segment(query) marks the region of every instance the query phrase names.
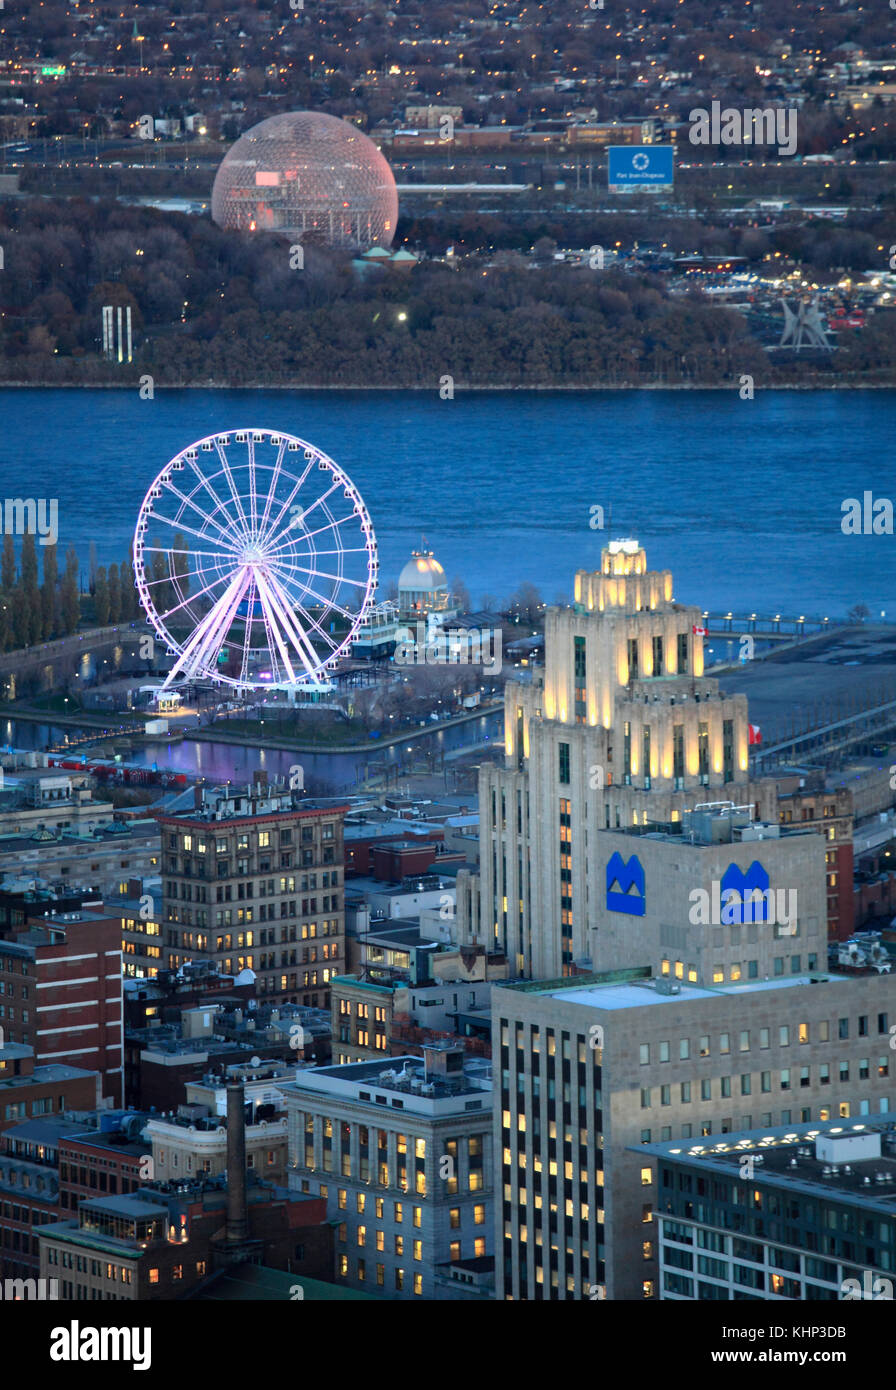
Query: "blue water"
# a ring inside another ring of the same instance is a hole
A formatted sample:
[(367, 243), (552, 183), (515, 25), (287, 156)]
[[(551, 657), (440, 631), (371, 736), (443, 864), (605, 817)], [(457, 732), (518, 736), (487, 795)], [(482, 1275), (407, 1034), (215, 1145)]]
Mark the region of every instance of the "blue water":
[(348, 471), (367, 503), (376, 530), (383, 586), (394, 580), (423, 532), (450, 579), (462, 578), (477, 606), (485, 593), (503, 600), (525, 579), (537, 584), (547, 602), (571, 593), (574, 570), (597, 567), (605, 533), (588, 528), (593, 505), (611, 509), (614, 533), (638, 535), (653, 567), (673, 570), (676, 598), (713, 608), (839, 615), (856, 603), (896, 616), (893, 553), (896, 537), (842, 535), (840, 502), (869, 488), (876, 496), (896, 497), (892, 458), (896, 426), (896, 391), (758, 392), (754, 401), (741, 401), (737, 392), (468, 393), (443, 402), (435, 392), (164, 391), (148, 402), (132, 390), (0, 390), (2, 495), (58, 498), (61, 550), (74, 543), (86, 570), (89, 542), (95, 539), (101, 564), (127, 555), (138, 507), (154, 475), (184, 446), (209, 432), (247, 425), (291, 431), (320, 446)]

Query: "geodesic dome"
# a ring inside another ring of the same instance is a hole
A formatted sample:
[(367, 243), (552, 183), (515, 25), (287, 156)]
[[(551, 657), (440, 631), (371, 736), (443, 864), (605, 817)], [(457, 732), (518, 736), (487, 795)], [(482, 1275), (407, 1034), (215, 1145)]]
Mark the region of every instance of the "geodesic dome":
[(241, 136), (220, 164), (212, 191), (212, 218), (221, 227), (248, 231), (271, 230), (334, 247), (365, 250), (375, 245), (389, 247), (395, 234), (398, 206), (395, 182), (387, 161), (370, 139), (350, 123), (324, 113), (296, 112), (268, 118)]

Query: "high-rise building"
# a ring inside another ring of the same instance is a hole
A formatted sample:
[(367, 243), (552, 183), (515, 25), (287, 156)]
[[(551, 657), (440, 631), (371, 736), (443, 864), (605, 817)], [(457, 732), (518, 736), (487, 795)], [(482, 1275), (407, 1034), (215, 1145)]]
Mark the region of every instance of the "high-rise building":
[[(890, 1113), (894, 1054), (889, 1045), (894, 992), (888, 975), (853, 979), (807, 970), (804, 953), (801, 973), (705, 985), (651, 977), (649, 968), (492, 987), (495, 1076), (495, 1151), (502, 1165), (496, 1172), (496, 1296), (511, 1299), (654, 1298), (657, 1293), (655, 1154), (646, 1152), (640, 1164), (631, 1147), (675, 1140), (711, 1144), (737, 1130), (848, 1121)], [(784, 967), (798, 969), (797, 954)]]
[(750, 807), (756, 819), (778, 823), (775, 784), (750, 780), (746, 697), (721, 693), (717, 680), (704, 676), (702, 610), (673, 601), (671, 573), (648, 571), (645, 552), (635, 540), (614, 540), (604, 548), (599, 572), (577, 571), (573, 607), (547, 609), (544, 672), (529, 683), (509, 682), (505, 694), (505, 768), (484, 765), (480, 774), (480, 872), (458, 874), (459, 939), (504, 951), (517, 973), (539, 979), (571, 975), (577, 968), (612, 969), (618, 965), (617, 944), (597, 916), (606, 868), (606, 832), (680, 823), (685, 811), (705, 802)]
[(487, 1061), (466, 1059), (462, 1046), (442, 1042), (423, 1046), (423, 1058), (410, 1056), (359, 1062), (300, 1071), (294, 1083), (279, 1085), (288, 1114), (289, 1184), (292, 1191), (326, 1197), (329, 1219), (336, 1227), (337, 1282), (393, 1298), (449, 1299), (490, 1296), (493, 1256), (491, 1067)]
[(328, 1004), (330, 979), (344, 967), (344, 901), (343, 826), (346, 804), (304, 799), (300, 792), (279, 784), (197, 791), (193, 810), (159, 815), (163, 850), (163, 882), (164, 964), (169, 970), (194, 960), (215, 960), (221, 972), (236, 976), (247, 969), (255, 974), (258, 997), (322, 1008)]

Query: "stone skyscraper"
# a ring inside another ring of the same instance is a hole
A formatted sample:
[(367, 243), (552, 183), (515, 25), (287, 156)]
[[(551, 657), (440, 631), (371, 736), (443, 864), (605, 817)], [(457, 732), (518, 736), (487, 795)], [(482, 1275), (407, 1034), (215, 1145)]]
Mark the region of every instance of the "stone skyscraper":
[[(704, 676), (702, 611), (674, 601), (670, 571), (648, 571), (645, 550), (634, 540), (617, 540), (604, 547), (599, 572), (577, 571), (574, 607), (547, 610), (544, 671), (530, 683), (509, 682), (505, 695), (505, 768), (483, 767), (480, 777), (480, 872), (458, 875), (459, 938), (505, 951), (515, 971), (538, 980), (566, 976), (578, 968), (602, 970), (647, 963), (647, 951), (619, 951), (605, 892), (607, 832), (680, 821), (683, 812), (700, 804), (724, 802), (750, 808), (757, 821), (777, 821), (777, 798), (773, 781), (751, 782), (748, 766), (748, 721), (746, 696), (721, 694), (716, 680)], [(613, 890), (626, 894), (624, 881)]]

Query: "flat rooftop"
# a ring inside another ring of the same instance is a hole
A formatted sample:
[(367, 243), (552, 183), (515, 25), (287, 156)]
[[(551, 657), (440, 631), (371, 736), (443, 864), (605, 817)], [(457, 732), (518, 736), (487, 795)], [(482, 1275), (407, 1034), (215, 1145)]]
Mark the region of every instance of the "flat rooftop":
[[(363, 1100), (374, 1108), (385, 1105), (387, 1097), (392, 1107), (428, 1114), (436, 1104), (443, 1113), (449, 1102), (460, 1102), (460, 1109), (487, 1108), (469, 1104), (469, 1097), (490, 1098), (492, 1070), (489, 1060), (464, 1057), (463, 1069), (446, 1078), (431, 1071), (427, 1077), (423, 1058), (414, 1055), (376, 1060), (316, 1067), (300, 1074), (296, 1081), (281, 1087), (283, 1094), (312, 1091), (354, 1101)], [(367, 1094), (359, 1096), (359, 1088), (364, 1088)]]
[[(678, 1140), (633, 1146), (631, 1152), (682, 1165), (696, 1166), (729, 1177), (740, 1177), (744, 1156), (751, 1155), (755, 1160), (749, 1183), (799, 1191), (817, 1198), (823, 1196), (875, 1209), (896, 1218), (896, 1133), (890, 1120), (863, 1123), (849, 1122), (819, 1123), (746, 1131), (691, 1141)], [(879, 1157), (859, 1158), (846, 1156), (835, 1162), (818, 1160), (814, 1141), (819, 1138), (845, 1138), (880, 1133), (882, 1150)]]
[(586, 983), (558, 988), (550, 986), (536, 991), (561, 1001), (606, 1010), (618, 1010), (728, 997), (830, 982), (843, 982), (854, 977), (821, 971), (771, 979), (714, 985), (697, 985), (679, 981), (674, 982), (679, 988), (673, 993), (658, 989), (656, 980), (632, 981), (628, 982)]
[(94, 1070), (78, 1068), (64, 1064), (47, 1064), (35, 1067), (30, 1075), (17, 1076), (0, 1078), (0, 1089), (12, 1089), (94, 1076), (99, 1074)]
[(375, 1295), (295, 1274), (246, 1263), (230, 1266), (214, 1275), (196, 1291), (186, 1297), (192, 1300), (232, 1302), (294, 1300), (296, 1286), (301, 1287), (303, 1301), (383, 1301)]

